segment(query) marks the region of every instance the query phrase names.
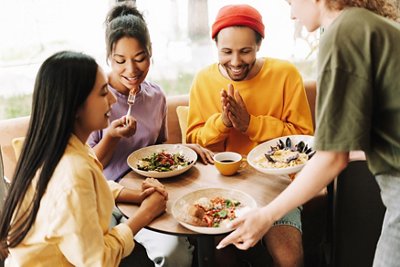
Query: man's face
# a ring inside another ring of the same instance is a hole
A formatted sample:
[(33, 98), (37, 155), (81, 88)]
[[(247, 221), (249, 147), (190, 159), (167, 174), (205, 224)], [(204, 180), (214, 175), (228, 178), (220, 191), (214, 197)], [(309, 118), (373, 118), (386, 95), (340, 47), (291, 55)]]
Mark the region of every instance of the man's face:
[(234, 26), (222, 29), (218, 34), (216, 46), (217, 44), (219, 62), (224, 69), (231, 80), (238, 81), (246, 80), (249, 73), (256, 61), (256, 55), (262, 42), (256, 43), (256, 34), (250, 27)]

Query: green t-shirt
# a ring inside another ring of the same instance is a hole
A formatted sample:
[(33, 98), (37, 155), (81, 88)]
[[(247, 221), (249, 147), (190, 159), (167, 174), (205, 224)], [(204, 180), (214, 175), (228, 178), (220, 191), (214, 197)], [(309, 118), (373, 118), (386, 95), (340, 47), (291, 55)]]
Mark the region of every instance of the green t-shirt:
[(341, 151), (362, 150), (366, 152), (369, 167), (373, 174), (377, 174), (400, 171), (400, 25), (362, 8), (348, 8), (343, 11), (323, 34), (321, 38), (318, 65), (318, 81), (316, 149), (328, 151)]

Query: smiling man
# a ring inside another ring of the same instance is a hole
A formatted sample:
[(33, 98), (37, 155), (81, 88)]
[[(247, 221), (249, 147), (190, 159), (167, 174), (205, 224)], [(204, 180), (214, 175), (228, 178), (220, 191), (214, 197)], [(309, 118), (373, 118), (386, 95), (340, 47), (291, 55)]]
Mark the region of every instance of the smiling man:
[(260, 13), (252, 7), (247, 5), (230, 5), (224, 7), (220, 10), (212, 27), (212, 37), (215, 41), (218, 52), (219, 62), (206, 67), (197, 74), (191, 87), (187, 139), (188, 143), (197, 143), (216, 151), (233, 151), (243, 154), (248, 154), (250, 150), (260, 143), (278, 137), (295, 134), (312, 134), (313, 128), (311, 115), (301, 76), (293, 64), (286, 61), (262, 57), (256, 58), (264, 36), (264, 27)]
[[(313, 133), (312, 118), (302, 80), (297, 70), (291, 63), (273, 58), (257, 57), (264, 35), (264, 26), (260, 12), (248, 5), (229, 5), (220, 9), (212, 28), (212, 37), (215, 41), (218, 52), (218, 58), (219, 62), (206, 67), (197, 74), (193, 82), (190, 93), (189, 112), (187, 136), (187, 143), (197, 143), (214, 151), (231, 151), (246, 154), (257, 145), (271, 139), (287, 135)], [(303, 266), (303, 255), (301, 231), (300, 208), (296, 208), (279, 220), (275, 224), (265, 236), (263, 240), (276, 266)]]

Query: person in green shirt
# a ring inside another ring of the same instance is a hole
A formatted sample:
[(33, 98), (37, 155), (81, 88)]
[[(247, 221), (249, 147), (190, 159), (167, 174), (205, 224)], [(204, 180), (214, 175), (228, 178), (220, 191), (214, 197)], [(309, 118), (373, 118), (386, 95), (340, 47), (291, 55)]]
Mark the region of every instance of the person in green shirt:
[(316, 154), (307, 164), (290, 186), (268, 205), (233, 222), (232, 227), (239, 227), (219, 243), (218, 249), (232, 243), (241, 249), (246, 249), (254, 245), (268, 230), (276, 219), (310, 199), (336, 177), (347, 165), (350, 151), (361, 150), (365, 152), (370, 170), (375, 176), (380, 189), (383, 202), (387, 208), (380, 238), (378, 242), (374, 260), (374, 266), (397, 266), (400, 261), (400, 190), (400, 77), (400, 29), (398, 9), (389, 1), (369, 0), (348, 1), (342, 0), (287, 0), (291, 7), (292, 18), (301, 21), (308, 31), (314, 31), (320, 27), (324, 30), (321, 37), (318, 61), (318, 87), (315, 144)]

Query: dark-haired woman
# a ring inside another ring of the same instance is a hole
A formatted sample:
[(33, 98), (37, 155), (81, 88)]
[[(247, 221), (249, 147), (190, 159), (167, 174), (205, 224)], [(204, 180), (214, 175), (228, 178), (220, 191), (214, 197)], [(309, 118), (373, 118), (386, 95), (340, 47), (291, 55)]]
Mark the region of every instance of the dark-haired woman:
[(108, 90), (106, 76), (92, 57), (79, 53), (66, 51), (57, 53), (47, 59), (41, 66), (36, 78), (30, 123), (24, 144), (0, 219), (0, 228), (1, 250), (3, 256), (9, 253), (8, 266), (118, 266), (122, 258), (130, 254), (134, 248), (133, 236), (153, 219), (166, 209), (166, 194), (161, 190), (162, 186), (152, 179), (147, 182), (155, 187), (146, 188), (138, 214), (125, 222), (109, 229), (109, 221), (115, 201), (130, 201), (135, 194), (115, 182), (107, 182), (102, 172), (102, 167), (91, 148), (84, 144), (91, 132), (108, 126), (110, 108), (116, 99)]
[[(127, 157), (134, 151), (144, 147), (162, 143), (167, 140), (166, 117), (166, 97), (160, 86), (145, 79), (150, 69), (152, 51), (151, 42), (147, 25), (141, 13), (132, 4), (124, 3), (114, 6), (107, 15), (106, 22), (106, 41), (107, 59), (111, 66), (111, 71), (108, 76), (109, 80), (109, 88), (117, 98), (117, 102), (110, 112), (111, 125), (106, 129), (94, 132), (89, 139), (89, 145), (93, 147), (104, 168), (104, 173), (107, 179), (117, 181), (131, 170), (126, 161)], [(144, 246), (150, 259), (154, 262), (155, 266), (167, 266), (182, 267), (191, 266), (193, 248), (186, 238), (163, 234), (144, 229), (135, 236), (135, 240)], [(204, 163), (213, 162), (211, 152), (195, 144), (189, 144), (188, 146), (196, 151)], [(130, 114), (126, 115), (129, 108), (127, 96), (131, 93), (135, 94), (135, 100), (132, 106)], [(113, 214), (117, 222), (121, 217), (121, 213), (116, 209)]]

